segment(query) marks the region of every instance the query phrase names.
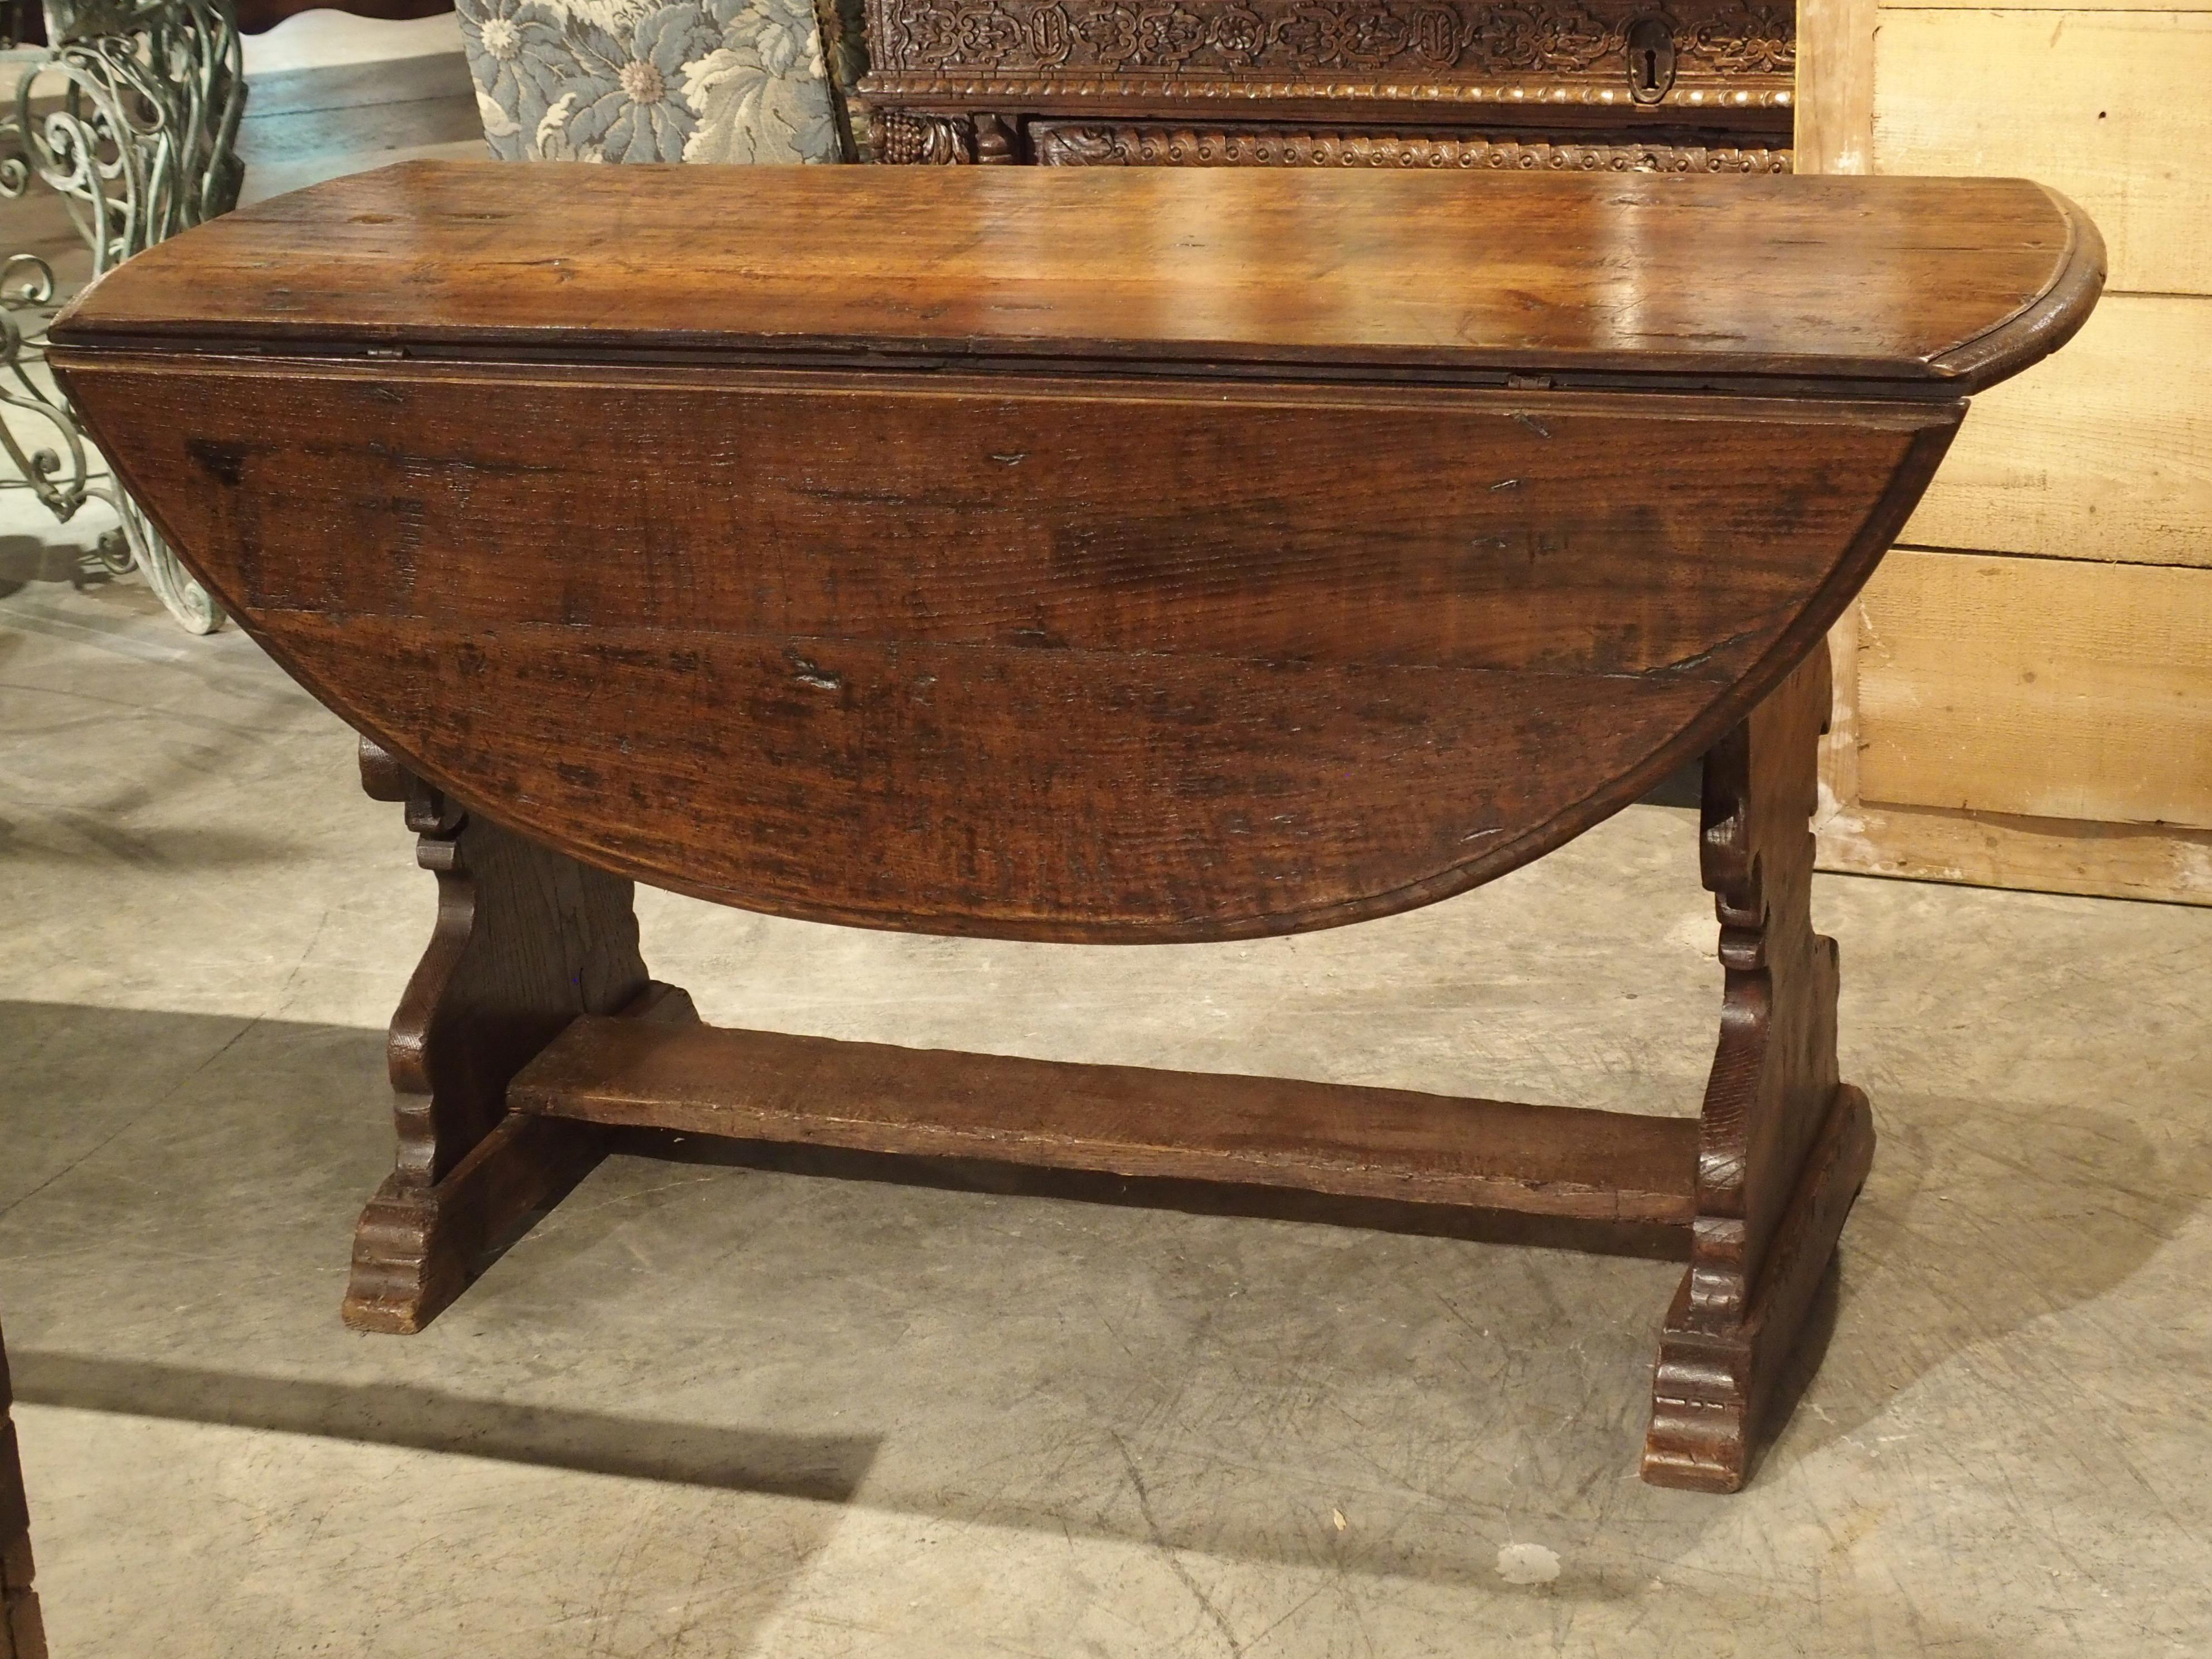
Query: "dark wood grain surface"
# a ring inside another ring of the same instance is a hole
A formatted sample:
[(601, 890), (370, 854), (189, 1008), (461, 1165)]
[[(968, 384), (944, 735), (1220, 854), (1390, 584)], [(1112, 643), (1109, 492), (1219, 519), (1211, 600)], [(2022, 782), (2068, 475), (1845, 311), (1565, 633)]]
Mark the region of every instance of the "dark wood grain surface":
[(1947, 404), (1398, 389), (1289, 390), (1221, 384), (617, 368), (506, 372), (451, 364), (325, 367), (85, 356), (74, 384), (131, 484), (229, 611), (343, 716), (471, 807), (588, 862), (722, 902), (818, 920), (1045, 939), (1212, 939), (1309, 929), (1411, 907), (1503, 873), (1614, 810), (1707, 746), (1821, 635), (1901, 526), (1960, 415)]
[(2019, 367), (2080, 323), (2102, 258), (2094, 228), (2038, 185), (1980, 180), (1368, 176), (1256, 171), (528, 168), (426, 163), (335, 182), (175, 238), (110, 276), (70, 315), (54, 359), (122, 474), (212, 592), (314, 691), (436, 789), (584, 862), (726, 902), (827, 921), (1056, 940), (1218, 939), (1334, 925), (1430, 902), (1503, 873), (1586, 828), (1718, 740), (1821, 637), (1902, 526), (1964, 411), (1959, 388)]
[(1450, 371), (1865, 378), (1978, 386), (2054, 349), (2085, 316), (2102, 277), (2103, 252), (2094, 227), (2061, 197), (2021, 180), (1145, 169), (660, 168), (422, 161), (337, 180), (234, 213), (143, 253), (82, 299), (52, 331), (62, 345), (135, 336), (447, 349), (824, 352), (865, 357), (1085, 357), (1129, 362), (1420, 367)]
[(838, 1041), (806, 1036), (605, 1019), (577, 1020), (516, 1079), (509, 1097), (517, 1110), (608, 1125), (641, 1125), (720, 1136), (1294, 1188), (1351, 1196), (1609, 1221), (1688, 1224), (1693, 1214), (1696, 1124), (1686, 1119), (1591, 1111), (1286, 1079), (1090, 1065)]

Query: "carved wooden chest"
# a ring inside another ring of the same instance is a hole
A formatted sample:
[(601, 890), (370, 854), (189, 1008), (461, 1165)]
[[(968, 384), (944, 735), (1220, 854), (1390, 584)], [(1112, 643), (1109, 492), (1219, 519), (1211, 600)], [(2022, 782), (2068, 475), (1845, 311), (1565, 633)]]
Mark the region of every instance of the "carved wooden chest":
[(875, 160), (895, 162), (1312, 166), (1763, 173), (1790, 171), (1796, 19), (1793, 4), (1751, 0), (1682, 0), (1665, 9), (1647, 0), (1533, 0), (1509, 4), (1443, 0), (866, 0), (872, 70), (860, 87)]

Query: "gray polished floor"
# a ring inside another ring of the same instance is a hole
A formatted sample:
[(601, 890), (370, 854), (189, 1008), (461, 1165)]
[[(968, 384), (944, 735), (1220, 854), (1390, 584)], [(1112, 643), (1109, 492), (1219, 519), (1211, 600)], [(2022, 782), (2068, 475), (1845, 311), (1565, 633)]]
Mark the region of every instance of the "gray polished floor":
[[(57, 1655), (1096, 1656), (2194, 1655), (2212, 1651), (2212, 912), (1824, 878), (1818, 915), (1844, 945), (1846, 1072), (1873, 1094), (1883, 1144), (1848, 1234), (1827, 1361), (1751, 1491), (1729, 1500), (1654, 1491), (1633, 1479), (1656, 1330), (1677, 1270), (1651, 1262), (625, 1159), (611, 1160), (424, 1335), (356, 1336), (336, 1317), (352, 1218), (390, 1157), (379, 1030), (426, 934), (433, 896), (392, 810), (358, 794), (347, 734), (234, 633), (188, 640), (130, 582), (72, 589), (50, 556), (0, 570), (28, 584), (0, 601), (0, 1282), (48, 1621)], [(1063, 1057), (1290, 1074), (1687, 1113), (1710, 1053), (1719, 975), (1686, 813), (1644, 806), (1489, 890), (1389, 922), (1261, 945), (1097, 951), (900, 939), (765, 920), (646, 895), (647, 957), (719, 1021)]]

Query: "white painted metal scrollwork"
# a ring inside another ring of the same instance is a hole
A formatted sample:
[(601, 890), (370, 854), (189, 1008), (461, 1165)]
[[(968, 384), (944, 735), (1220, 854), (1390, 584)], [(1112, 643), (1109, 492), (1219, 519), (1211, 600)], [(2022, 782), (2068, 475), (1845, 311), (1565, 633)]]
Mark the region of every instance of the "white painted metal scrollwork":
[[(19, 198), (40, 184), (62, 196), (92, 252), (94, 275), (235, 204), (243, 171), (234, 148), (246, 94), (240, 40), (229, 0), (49, 0), (45, 14), (52, 51), (24, 70), (10, 112), (0, 120), (0, 198)], [(182, 568), (151, 523), (111, 476), (98, 471), (74, 413), (42, 374), (35, 373), (55, 295), (53, 273), (42, 258), (19, 253), (0, 271), (0, 405), (52, 434), (49, 443), (25, 443), (0, 428), (0, 443), (20, 480), (64, 523), (90, 500), (105, 501), (118, 514), (120, 543), (106, 538), (100, 556), (115, 569), (137, 567), (182, 626), (200, 634), (221, 625), (222, 612)]]

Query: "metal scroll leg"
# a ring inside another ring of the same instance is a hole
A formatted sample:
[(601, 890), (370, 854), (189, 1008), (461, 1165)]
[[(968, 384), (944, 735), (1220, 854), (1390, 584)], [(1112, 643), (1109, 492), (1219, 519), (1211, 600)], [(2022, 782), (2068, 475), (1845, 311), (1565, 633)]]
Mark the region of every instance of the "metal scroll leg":
[[(37, 183), (59, 194), (89, 248), (95, 277), (162, 240), (228, 210), (236, 201), (244, 173), (234, 148), (246, 95), (241, 42), (231, 0), (155, 0), (129, 6), (48, 3), (45, 12), (52, 52), (23, 67), (10, 101), (0, 105), (0, 200), (21, 198)], [(118, 513), (127, 560), (103, 537), (102, 559), (118, 571), (135, 565), (179, 623), (195, 634), (213, 631), (223, 616), (119, 485), (94, 485), (81, 424), (64, 398), (27, 368), (40, 357), (44, 338), (4, 313), (50, 308), (56, 295), (52, 272), (43, 259), (28, 253), (9, 256), (0, 270), (0, 404), (45, 424), (55, 442), (29, 453), (0, 430), (0, 446), (16, 476), (64, 523), (89, 499), (106, 499)]]
[(222, 627), (225, 614), (197, 580), (184, 569), (171, 549), (129, 494), (118, 486), (112, 495), (131, 562), (177, 623), (193, 635), (207, 635)]
[(1700, 859), (1704, 884), (1715, 894), (1725, 982), (1721, 1036), (1701, 1119), (1692, 1264), (1667, 1316), (1655, 1377), (1654, 1407), (1642, 1473), (1652, 1483), (1718, 1492), (1743, 1486), (1761, 1442), (1773, 1432), (1782, 1382), (1871, 1159), (1875, 1138), (1866, 1097), (1838, 1079), (1836, 1045), (1838, 960), (1834, 941), (1814, 933), (1809, 912), (1817, 741), (1830, 707), (1827, 654), (1818, 651), (1705, 757)]
[[(102, 538), (96, 556), (116, 574), (136, 567), (174, 617), (193, 634), (210, 633), (223, 621), (222, 611), (186, 572), (135, 501), (111, 478), (101, 482), (76, 413), (38, 368), (44, 356), (42, 325), (26, 330), (18, 317), (42, 319), (56, 298), (53, 272), (39, 256), (18, 252), (0, 262), (0, 487), (27, 489), (61, 524), (70, 522), (89, 500), (105, 501), (117, 512), (121, 529)], [(0, 160), (0, 199), (9, 195), (4, 160)]]
[(434, 935), (390, 1027), (389, 1053), (398, 1146), (396, 1167), (362, 1214), (343, 1317), (354, 1328), (403, 1334), (419, 1330), (599, 1161), (605, 1146), (595, 1126), (508, 1114), (505, 1092), (512, 1077), (580, 1014), (624, 1014), (672, 1021), (696, 1018), (685, 993), (649, 982), (639, 951), (630, 882), (587, 867), (468, 812), (362, 740), (363, 786), (373, 798), (404, 803), (420, 864), (438, 876), (439, 902)]

